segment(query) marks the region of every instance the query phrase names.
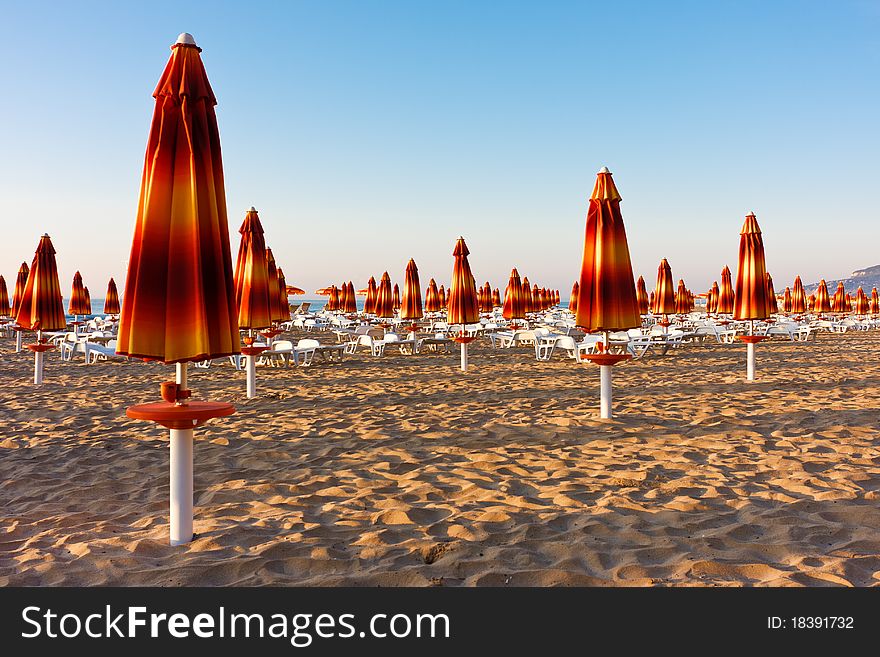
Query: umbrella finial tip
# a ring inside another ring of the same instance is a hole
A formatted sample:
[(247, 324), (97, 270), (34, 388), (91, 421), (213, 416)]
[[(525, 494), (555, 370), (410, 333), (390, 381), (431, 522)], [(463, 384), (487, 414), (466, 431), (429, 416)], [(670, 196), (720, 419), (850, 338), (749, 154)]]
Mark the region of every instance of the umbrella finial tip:
[(598, 172), (598, 174), (609, 174), (611, 173), (607, 166), (603, 166)]
[(194, 45), (195, 47), (196, 43), (194, 37), (189, 33), (184, 32), (179, 35), (176, 41), (177, 44)]
[(249, 212), (257, 212), (257, 211), (254, 206), (251, 206), (249, 210)]

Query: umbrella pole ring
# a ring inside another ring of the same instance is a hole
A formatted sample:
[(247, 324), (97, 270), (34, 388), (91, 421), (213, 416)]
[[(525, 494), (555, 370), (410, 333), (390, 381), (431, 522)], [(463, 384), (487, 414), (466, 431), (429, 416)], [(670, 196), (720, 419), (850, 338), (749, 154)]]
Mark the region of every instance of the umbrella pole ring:
[(191, 542), (193, 533), (193, 429), (170, 429), (170, 545), (178, 545)]
[(600, 418), (609, 420), (612, 416), (612, 366), (608, 365), (602, 365), (599, 367), (600, 371)]

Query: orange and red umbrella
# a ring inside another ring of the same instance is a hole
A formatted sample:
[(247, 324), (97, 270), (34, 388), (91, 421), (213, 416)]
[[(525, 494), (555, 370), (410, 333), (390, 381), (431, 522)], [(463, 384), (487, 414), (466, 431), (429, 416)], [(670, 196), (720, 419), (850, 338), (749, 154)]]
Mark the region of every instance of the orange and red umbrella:
[(340, 296), (339, 289), (334, 285), (330, 287), (330, 288), (326, 305), (326, 310), (331, 311), (338, 311), (340, 304)]
[(387, 270), (381, 277), (375, 301), (374, 313), (377, 317), (386, 319), (394, 316), (391, 280)]
[(676, 313), (675, 302), (675, 290), (671, 268), (666, 258), (663, 258), (658, 268), (658, 274), (652, 307), (653, 314), (669, 315)]
[(0, 317), (7, 317), (11, 315), (11, 310), (7, 286), (4, 277), (0, 274)]
[(873, 286), (870, 304), (870, 313), (875, 315), (880, 313), (880, 294), (875, 286), (874, 288)]
[(82, 278), (80, 272), (76, 271), (73, 279), (71, 295), (68, 307), (68, 314), (76, 316), (90, 314), (90, 309), (86, 303)]
[(442, 302), (439, 297), (439, 293), (436, 284), (435, 280), (431, 277), (426, 291), (425, 302), (425, 312), (437, 312), (441, 310), (442, 306)]
[(203, 360), (239, 353), (240, 347), (219, 135), (214, 107), (216, 102), (200, 57), (200, 50), (194, 43), (180, 42), (172, 46), (172, 54), (153, 95), (156, 103), (145, 159), (138, 212), (121, 312), (117, 353), (168, 362)]
[(103, 311), (104, 315), (118, 315), (120, 311), (120, 307), (117, 286), (112, 276), (108, 284)]
[(675, 296), (675, 312), (678, 314), (688, 314), (691, 309), (691, 300), (683, 279), (680, 278)]
[(377, 285), (375, 278), (371, 276), (366, 289), (366, 298), (364, 304), (364, 314), (375, 314), (376, 306), (376, 300), (378, 293)]
[(401, 307), (400, 293), (398, 284), (394, 284), (392, 292), (392, 306), (395, 311)]
[(831, 312), (832, 309), (830, 297), (825, 280), (823, 278), (820, 282), (815, 294), (815, 300), (814, 311), (817, 313), (824, 313)]
[(707, 312), (714, 314), (718, 312), (718, 307), (720, 295), (720, 289), (717, 281), (713, 281), (712, 289), (711, 287), (710, 291), (707, 306)]
[[(265, 244), (264, 231), (256, 209), (252, 207), (247, 212), (239, 231), (241, 236), (234, 274), (235, 296), (238, 312), (237, 320), (239, 328), (259, 330), (270, 327), (273, 320), (271, 313), (273, 306), (270, 296), (278, 290), (274, 279), (270, 282), (268, 267), (268, 252)], [(279, 295), (275, 294), (275, 306)]]
[[(408, 320), (416, 320), (423, 317), (421, 291), (418, 270), (414, 259), (410, 259), (405, 270), (405, 280), (400, 315), (401, 319)], [(434, 291), (435, 303), (437, 291), (433, 279), (431, 279), (431, 284), (434, 284)]]
[(869, 311), (869, 301), (861, 286), (859, 286), (857, 290), (855, 302), (854, 312), (859, 315), (866, 315)]
[(459, 237), (453, 252), (454, 263), (449, 295), (447, 320), (449, 324), (471, 324), (479, 322), (479, 309), (477, 301), (476, 284), (467, 257), (469, 252), (463, 237)]
[(603, 167), (599, 172), (590, 199), (586, 221), (585, 240), (579, 285), (577, 311), (575, 323), (589, 332), (622, 330), (640, 326), (641, 322), (625, 229), (620, 208), (621, 197), (607, 168)]
[(572, 287), (570, 295), (569, 306), (569, 310), (576, 315), (579, 292), (579, 284), (576, 280)]
[(440, 301), (441, 308), (446, 308), (448, 304), (448, 295), (445, 290), (444, 286), (441, 283), (438, 293), (438, 297)]
[(500, 290), (498, 288), (494, 288), (492, 292), (492, 303), (493, 309), (502, 307), (502, 303), (500, 294)]
[(85, 315), (91, 315), (91, 300), (89, 290), (87, 286), (83, 287), (83, 292), (85, 300), (85, 305), (88, 311)]
[(291, 318), (288, 296), (286, 281), (282, 268), (278, 267), (277, 270), (277, 292), (280, 302), (280, 316), (278, 321), (285, 322)]
[(347, 284), (347, 293), (345, 299), (345, 305), (343, 309), (345, 313), (353, 314), (357, 312), (357, 302), (353, 282), (349, 281)]
[(12, 307), (12, 317), (16, 316), (24, 291), (26, 285), (29, 272), (29, 268), (26, 262), (22, 262), (16, 278), (16, 281), (13, 294)]
[(741, 232), (737, 279), (734, 304), (734, 318), (740, 320), (764, 319), (770, 316), (771, 310), (767, 281), (763, 241), (759, 225), (753, 212), (746, 216)]
[(840, 313), (847, 312), (849, 309), (846, 299), (846, 293), (844, 284), (841, 280), (838, 285), (832, 301), (832, 312)]
[(718, 298), (716, 313), (721, 314), (730, 314), (734, 312), (735, 299), (735, 295), (732, 283), (732, 275), (729, 267), (725, 266), (721, 273), (721, 281), (720, 292)]
[(766, 271), (765, 277), (767, 288), (768, 298), (770, 309), (770, 314), (777, 314), (779, 311), (777, 300), (771, 275)]
[(786, 287), (784, 291), (782, 307), (783, 313), (788, 314), (792, 312), (792, 296), (790, 288)]
[(792, 305), (791, 312), (795, 314), (799, 314), (807, 312), (806, 299), (806, 295), (800, 276), (795, 277), (792, 293)]
[(532, 288), (527, 276), (522, 278), (522, 290), (524, 307), (526, 313), (535, 312), (534, 303), (532, 296)]
[(513, 267), (505, 293), (504, 302), (502, 308), (502, 316), (509, 320), (524, 319), (526, 314), (524, 294), (523, 295), (524, 286), (520, 279), (517, 269)]
[(646, 284), (643, 276), (639, 276), (636, 286), (637, 303), (640, 314), (647, 314), (649, 311), (649, 297), (646, 288)]
[(286, 285), (286, 293), (288, 296), (305, 295), (305, 290), (296, 286)]
[(55, 250), (48, 235), (44, 234), (41, 238), (33, 260), (16, 314), (16, 323), (23, 328), (38, 331), (48, 331), (64, 329), (67, 324), (64, 311), (55, 255)]
[(492, 298), (492, 290), (488, 281), (486, 281), (482, 289), (482, 293), (480, 301), (480, 311), (486, 313), (491, 313), (493, 309)]
[(267, 280), (269, 303), (269, 310), (271, 322), (275, 322), (282, 321), (282, 312), (280, 300), (280, 296), (276, 288), (273, 289), (273, 281), (276, 286), (278, 277), (277, 270), (277, 265), (273, 254), (271, 248), (266, 248)]

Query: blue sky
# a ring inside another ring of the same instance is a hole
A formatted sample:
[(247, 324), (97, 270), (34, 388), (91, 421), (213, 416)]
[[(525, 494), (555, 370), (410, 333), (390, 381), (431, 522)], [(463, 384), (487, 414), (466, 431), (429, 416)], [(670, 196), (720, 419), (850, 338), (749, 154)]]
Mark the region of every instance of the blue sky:
[(416, 258), (422, 278), (448, 282), (455, 239), (464, 234), (477, 280), (503, 288), (511, 267), (566, 295), (580, 268), (585, 214), (596, 171), (605, 164), (616, 174), (635, 272), (652, 285), (662, 256), (694, 291), (704, 291), (726, 263), (734, 270), (743, 215), (754, 209), (764, 233), (768, 266), (780, 290), (798, 273), (807, 281), (840, 277), (855, 268), (878, 264), (880, 151), (880, 2), (452, 2), (126, 3), (4, 3), (0, 37), (0, 83), (5, 92), (0, 108), (0, 211), (4, 217), (0, 269), (9, 282), (22, 259), (30, 262), (41, 233), (53, 235), (65, 292), (76, 268), (97, 297), (112, 274), (121, 285), (130, 248), (154, 87), (179, 31), (194, 34), (218, 100), (233, 256), (244, 211), (254, 204), (288, 282), (311, 290), (344, 279), (360, 284), (387, 269), (399, 281), (410, 256)]

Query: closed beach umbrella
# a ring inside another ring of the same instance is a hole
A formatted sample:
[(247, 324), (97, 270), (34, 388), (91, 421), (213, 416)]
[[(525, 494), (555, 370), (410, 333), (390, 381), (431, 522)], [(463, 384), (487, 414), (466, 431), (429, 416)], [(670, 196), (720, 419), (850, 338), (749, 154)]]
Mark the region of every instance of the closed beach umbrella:
[[(405, 270), (405, 279), (400, 314), (401, 319), (414, 321), (423, 318), (423, 313), (421, 291), (418, 270), (414, 259), (410, 259)], [(436, 300), (436, 284), (434, 287), (435, 298)]]
[(13, 317), (17, 316), (17, 312), (23, 296), (29, 273), (29, 268), (26, 262), (22, 262), (16, 278), (15, 288), (14, 288), (12, 304), (12, 315)]
[(725, 266), (721, 273), (721, 281), (716, 312), (719, 314), (732, 314), (734, 310), (735, 298), (735, 294), (732, 282), (732, 275), (729, 267)]
[(807, 302), (807, 305), (810, 312), (814, 312), (816, 305), (816, 293), (809, 295)]
[(524, 308), (526, 313), (535, 312), (532, 294), (532, 288), (527, 276), (522, 279), (523, 283), (522, 288)]
[(347, 301), (348, 290), (347, 285), (344, 281), (338, 289), (337, 298), (337, 306), (336, 310), (341, 312), (345, 312), (345, 308)]
[(82, 278), (80, 272), (76, 271), (73, 279), (71, 295), (68, 307), (68, 314), (76, 316), (90, 314), (90, 308), (87, 306)]
[(762, 235), (754, 213), (749, 213), (746, 217), (740, 235), (740, 240), (737, 281), (736, 285), (733, 317), (738, 320), (749, 320), (749, 332), (744, 340), (747, 344), (747, 380), (755, 380), (755, 343), (763, 336), (754, 336), (754, 319), (766, 319), (772, 312), (769, 288), (766, 276), (765, 256)]
[(653, 289), (649, 294), (649, 310), (652, 314), (654, 312), (653, 310), (655, 302), (655, 292)]
[(441, 311), (442, 303), (439, 296), (439, 292), (436, 284), (435, 279), (431, 278), (426, 291), (425, 302), (425, 312), (430, 312), (432, 313)]
[(786, 287), (784, 291), (782, 307), (783, 313), (788, 314), (792, 312), (792, 297), (790, 288)]
[(608, 332), (628, 329), (641, 326), (641, 319), (625, 229), (620, 208), (621, 198), (609, 170), (604, 166), (599, 172), (590, 198), (586, 222), (584, 247), (579, 284), (578, 305), (575, 323), (588, 332), (604, 331), (603, 352), (587, 357), (600, 366), (600, 417), (611, 418), (611, 392), (612, 366), (627, 356), (608, 354)]
[(870, 303), (870, 313), (875, 315), (880, 313), (880, 295), (876, 287), (872, 287), (872, 293)]
[(832, 301), (832, 312), (841, 313), (849, 311), (848, 304), (846, 300), (846, 293), (844, 284), (841, 280), (838, 285)]
[(352, 280), (347, 283), (347, 292), (345, 302), (344, 312), (350, 314), (357, 313), (357, 301)]
[(569, 303), (569, 309), (572, 313), (576, 314), (577, 310), (577, 306), (579, 293), (579, 284), (576, 280), (572, 287)]
[(647, 314), (649, 311), (649, 297), (646, 288), (646, 284), (643, 276), (639, 276), (636, 286), (637, 303), (640, 314)]
[(493, 308), (492, 299), (492, 290), (490, 285), (488, 281), (486, 281), (482, 289), (482, 298), (481, 302), (480, 307), (481, 312), (491, 313)]
[(340, 301), (340, 296), (339, 289), (334, 285), (329, 288), (328, 299), (325, 308), (329, 311), (334, 311), (338, 310)]
[(34, 383), (39, 386), (43, 380), (43, 353), (48, 347), (42, 343), (42, 331), (52, 331), (66, 328), (66, 318), (64, 312), (54, 248), (48, 235), (44, 234), (41, 238), (33, 260), (17, 311), (15, 321), (21, 327), (38, 332), (38, 343), (27, 346), (35, 353)]
[[(476, 285), (468, 260), (469, 251), (462, 236), (457, 241), (453, 252), (454, 262), (447, 307), (447, 323), (452, 324), (468, 325), (479, 322), (479, 309), (477, 300)], [(466, 372), (468, 367), (467, 352), (468, 346), (467, 339), (463, 335), (458, 338), (461, 344), (461, 370)]]
[(815, 294), (815, 301), (811, 310), (819, 314), (824, 313), (831, 312), (831, 303), (829, 294), (825, 280), (821, 279)]
[(869, 301), (861, 286), (859, 286), (856, 295), (854, 311), (857, 315), (866, 315), (869, 311)]
[(269, 311), (271, 322), (277, 322), (282, 320), (282, 313), (280, 299), (277, 289), (273, 289), (273, 280), (277, 286), (277, 265), (273, 254), (271, 248), (266, 248), (267, 279), (269, 302)]
[(691, 306), (691, 301), (683, 279), (680, 279), (678, 285), (675, 297), (675, 312), (678, 314), (686, 314), (690, 312)]
[(108, 284), (103, 311), (105, 315), (118, 315), (120, 311), (120, 306), (117, 287), (113, 278), (111, 277)]
[(378, 293), (377, 285), (375, 278), (371, 276), (366, 289), (366, 297), (364, 305), (364, 314), (375, 314), (376, 308), (376, 300)]
[(85, 304), (87, 309), (86, 315), (91, 315), (91, 300), (89, 290), (87, 286), (83, 288), (83, 292), (85, 300)]
[(374, 313), (377, 317), (385, 319), (392, 318), (394, 315), (392, 287), (390, 277), (386, 270), (381, 277), (376, 297)]
[(290, 306), (288, 298), (288, 287), (286, 284), (286, 278), (283, 272), (282, 268), (278, 267), (277, 272), (277, 284), (278, 288), (277, 293), (279, 297), (280, 305), (280, 314), (279, 321), (284, 322), (289, 321), (291, 317), (290, 310)]
[(0, 275), (0, 317), (9, 317), (11, 314), (11, 310), (6, 281), (2, 275)]
[(122, 304), (117, 352), (124, 355), (169, 363), (206, 360), (236, 354), (240, 351), (234, 281), (228, 227), (220, 142), (214, 107), (216, 102), (197, 48), (189, 35), (181, 35), (155, 91), (156, 104), (145, 159), (137, 219)]
[(718, 308), (720, 293), (720, 289), (719, 285), (717, 281), (713, 281), (712, 289), (711, 287), (710, 291), (709, 302), (707, 305), (707, 311), (714, 314), (718, 312)]
[(776, 314), (779, 312), (777, 300), (775, 292), (771, 275), (767, 271), (766, 276), (766, 281), (768, 292), (769, 297), (768, 298), (770, 306), (770, 314)]
[(845, 296), (844, 312), (851, 312), (853, 309), (853, 304), (851, 295), (848, 292)]
[(543, 310), (542, 304), (544, 303), (541, 297), (540, 290), (536, 284), (533, 284), (531, 292), (531, 308), (532, 312), (538, 312)]
[(277, 284), (270, 285), (267, 254), (264, 238), (264, 232), (257, 211), (252, 207), (247, 212), (239, 231), (241, 236), (234, 274), (235, 296), (238, 311), (237, 320), (239, 328), (257, 330), (270, 327), (273, 319), (271, 315), (272, 302), (270, 296), (276, 289)]
[(502, 315), (505, 319), (510, 320), (524, 319), (526, 314), (524, 297), (523, 292), (524, 287), (520, 279), (520, 276), (516, 268), (512, 268), (506, 291), (502, 308)]
[(401, 306), (400, 292), (398, 284), (394, 284), (392, 292), (392, 307), (396, 312)]
[(792, 305), (791, 312), (795, 314), (799, 314), (807, 312), (806, 301), (806, 295), (800, 276), (796, 276), (793, 286), (792, 293)]
[(500, 290), (498, 288), (494, 288), (492, 292), (492, 303), (493, 309), (502, 307), (502, 303), (500, 294)]
[(671, 268), (666, 258), (662, 258), (658, 270), (657, 284), (655, 289), (652, 310), (654, 314), (668, 315), (676, 312), (675, 305), (675, 289), (672, 276)]
[(442, 283), (438, 291), (438, 296), (442, 310), (446, 308), (448, 304), (448, 296)]

